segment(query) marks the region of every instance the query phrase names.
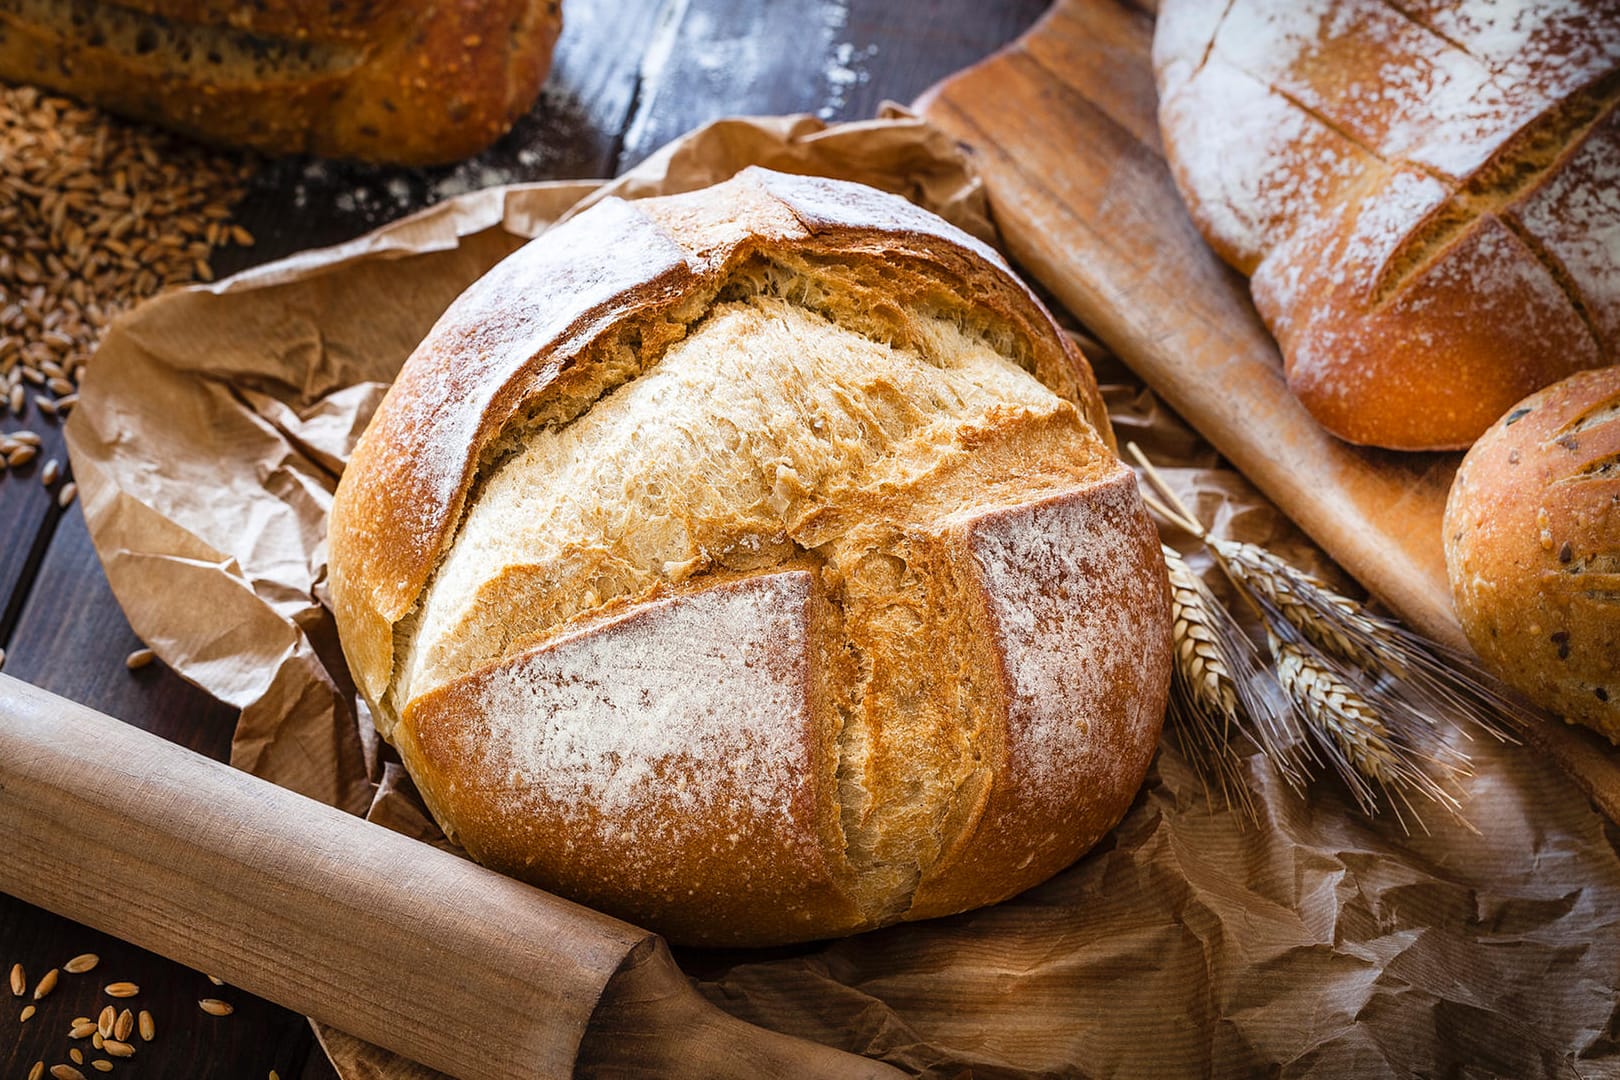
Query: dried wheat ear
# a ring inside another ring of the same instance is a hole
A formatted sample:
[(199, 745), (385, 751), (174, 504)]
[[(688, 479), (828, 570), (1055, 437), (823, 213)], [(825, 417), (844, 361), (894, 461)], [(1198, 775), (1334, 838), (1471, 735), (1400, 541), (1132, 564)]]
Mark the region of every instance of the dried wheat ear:
[(1299, 793), (1324, 766), (1336, 773), (1365, 814), (1391, 810), (1405, 829), (1424, 826), (1419, 807), (1433, 804), (1464, 825), (1463, 783), (1471, 773), (1470, 757), (1453, 743), (1480, 733), (1509, 743), (1534, 712), (1465, 654), (1426, 639), (1358, 603), (1257, 545), (1211, 536), (1134, 443), (1127, 446), (1151, 488), (1145, 499), (1164, 522), (1198, 539), (1264, 633), (1264, 651), (1177, 550), (1164, 547), (1174, 602), (1175, 667), (1169, 727), (1179, 749), (1200, 778), (1210, 799), (1256, 818), (1244, 747), (1252, 744)]

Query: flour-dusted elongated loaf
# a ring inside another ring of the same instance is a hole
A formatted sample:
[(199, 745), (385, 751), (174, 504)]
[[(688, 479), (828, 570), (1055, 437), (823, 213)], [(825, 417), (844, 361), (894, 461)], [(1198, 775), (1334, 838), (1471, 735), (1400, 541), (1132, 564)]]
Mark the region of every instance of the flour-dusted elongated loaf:
[(534, 103), (546, 76), (561, 23), (560, 0), (490, 0), (486, 2), (299, 0), (11, 0), (0, 4), (0, 79), (49, 87), (126, 116), (161, 124), (209, 141), (280, 153), (304, 153), (415, 165), (455, 161), (477, 152), (499, 137)]
[(1518, 403), (1474, 444), (1458, 472), (1448, 499), (1444, 528), (1448, 572), (1457, 613), (1472, 645), (1494, 670), (1538, 704), (1567, 719), (1586, 724), (1620, 744), (1620, 366), (1577, 374)]
[(995, 252), (907, 201), (857, 185), (750, 169), (728, 182), (683, 196), (600, 203), (521, 249), (468, 290), (444, 315), (401, 372), (349, 462), (330, 516), (331, 593), (354, 678), (443, 828), (481, 861), (692, 944), (756, 944), (805, 940), (968, 909), (1013, 895), (1069, 864), (1121, 818), (1143, 778), (1160, 730), (1170, 669), (1168, 593), (1157, 540), (1130, 472), (1116, 459), (1090, 368)]
[(1166, 153), (1194, 221), (1221, 257), (1250, 277), (1255, 305), (1281, 346), (1291, 389), (1324, 426), (1348, 441), (1398, 449), (1464, 448), (1518, 399), (1575, 371), (1620, 362), (1620, 5), (1612, 0), (1165, 0), (1160, 9), (1153, 51)]

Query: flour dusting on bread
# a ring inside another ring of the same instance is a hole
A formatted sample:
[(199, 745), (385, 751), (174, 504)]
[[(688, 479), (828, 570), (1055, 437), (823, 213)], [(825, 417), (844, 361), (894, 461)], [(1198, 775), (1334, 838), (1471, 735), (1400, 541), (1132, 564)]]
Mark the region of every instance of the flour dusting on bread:
[[(804, 739), (809, 722), (801, 651), (790, 646), (805, 636), (811, 574), (801, 570), (753, 577), (649, 604), (592, 628), (565, 635), (509, 664), (495, 666), (469, 683), (471, 710), (483, 723), (461, 731), (458, 750), (469, 759), (481, 759), (493, 777), (506, 777), (502, 796), (514, 816), (535, 812), (534, 796), (543, 796), (546, 811), (570, 825), (584, 812), (609, 820), (633, 841), (638, 825), (667, 813), (677, 832), (706, 827), (703, 815), (719, 812), (772, 829), (813, 774)], [(665, 778), (677, 775), (690, 779), (674, 785)]]
[[(1009, 753), (1039, 789), (1060, 790), (1081, 767), (1082, 759), (1120, 754), (1160, 719), (1141, 709), (1139, 700), (1113, 691), (1134, 676), (1140, 656), (1169, 658), (1151, 614), (1159, 583), (1133, 569), (1136, 553), (1152, 538), (1150, 530), (1138, 528), (1136, 480), (1122, 465), (1114, 479), (1082, 493), (1066, 493), (987, 517), (972, 527), (972, 551), (981, 570), (1011, 690)], [(1131, 602), (1114, 607), (1119, 597), (1131, 597)]]

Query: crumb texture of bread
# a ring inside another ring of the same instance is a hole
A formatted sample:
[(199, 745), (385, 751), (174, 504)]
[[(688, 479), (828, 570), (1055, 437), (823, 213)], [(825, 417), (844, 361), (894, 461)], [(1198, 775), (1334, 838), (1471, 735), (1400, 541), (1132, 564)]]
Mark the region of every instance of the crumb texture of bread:
[[(830, 518), (852, 526), (850, 511), (873, 490), (915, 488), (952, 469), (964, 428), (992, 430), (997, 417), (1081, 424), (1074, 410), (1014, 364), (943, 320), (933, 320), (928, 352), (893, 349), (775, 296), (718, 304), (645, 374), (612, 390), (570, 425), (536, 430), (484, 483), (423, 602), (411, 649), (399, 675), (404, 699), (505, 654), (515, 644), (613, 599), (641, 596), (721, 566), (739, 569), (773, 565), (806, 541), (832, 543)], [(1051, 468), (1082, 477), (1097, 449), (1078, 434), (1076, 461), (1061, 460)]]
[(1608, 0), (1460, 1), (1441, 5), (1390, 0), (1166, 0), (1159, 14), (1153, 53), (1167, 157), (1194, 221), (1220, 256), (1249, 277), (1256, 306), (1281, 347), (1290, 386), (1321, 424), (1349, 441), (1399, 449), (1465, 448), (1515, 401), (1576, 371), (1620, 362), (1620, 12)]
[[(454, 305), (397, 381), (352, 460), (333, 509), (332, 585), (343, 643), (362, 689), (442, 826), (481, 861), (692, 944), (803, 941), (967, 909), (1017, 893), (1069, 864), (1119, 820), (1146, 771), (1161, 725), (1169, 672), (1168, 594), (1156, 537), (1130, 473), (1111, 452), (1090, 371), (997, 256), (899, 200), (849, 185), (751, 170), (720, 188), (635, 205), (607, 201), (516, 254)], [(636, 242), (624, 258), (607, 258), (606, 237)]]
[(1517, 404), (1474, 445), (1456, 476), (1444, 519), (1448, 571), (1456, 610), (1472, 645), (1493, 670), (1539, 705), (1571, 721), (1586, 724), (1620, 744), (1620, 366), (1578, 374)]

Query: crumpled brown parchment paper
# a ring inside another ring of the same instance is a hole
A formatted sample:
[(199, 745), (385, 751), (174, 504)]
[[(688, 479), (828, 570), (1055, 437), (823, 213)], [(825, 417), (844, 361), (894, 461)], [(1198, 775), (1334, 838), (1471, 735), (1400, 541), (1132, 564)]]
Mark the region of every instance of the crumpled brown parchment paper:
[[(1329, 780), (1299, 799), (1257, 757), (1247, 760), (1261, 816), (1258, 827), (1211, 803), (1181, 757), (1167, 744), (1126, 820), (1090, 855), (1046, 884), (990, 909), (825, 944), (759, 952), (683, 952), (682, 964), (706, 996), (743, 1019), (869, 1055), (929, 1077), (1289, 1076), (1302, 1077), (1620, 1075), (1616, 995), (1620, 982), (1620, 862), (1604, 820), (1560, 773), (1529, 750), (1477, 743), (1466, 808), (1477, 834), (1432, 813), (1427, 834), (1363, 818)], [(355, 700), (325, 603), (325, 515), (343, 462), (398, 367), (446, 305), (488, 267), (583, 202), (691, 190), (753, 164), (859, 180), (906, 195), (988, 240), (996, 238), (983, 193), (956, 144), (914, 117), (897, 115), (829, 128), (808, 117), (720, 122), (682, 139), (614, 183), (535, 184), (482, 191), (452, 200), (340, 247), (305, 254), (151, 302), (117, 324), (93, 362), (67, 433), (87, 521), (114, 590), (138, 633), (178, 672), (241, 709), (232, 764), (431, 843), (446, 844)], [(1091, 345), (1120, 438), (1139, 441), (1216, 533), (1261, 543), (1300, 564), (1334, 574), (1319, 552), (1119, 364)], [(321, 1040), (347, 1080), (436, 1075), (329, 1028)]]

